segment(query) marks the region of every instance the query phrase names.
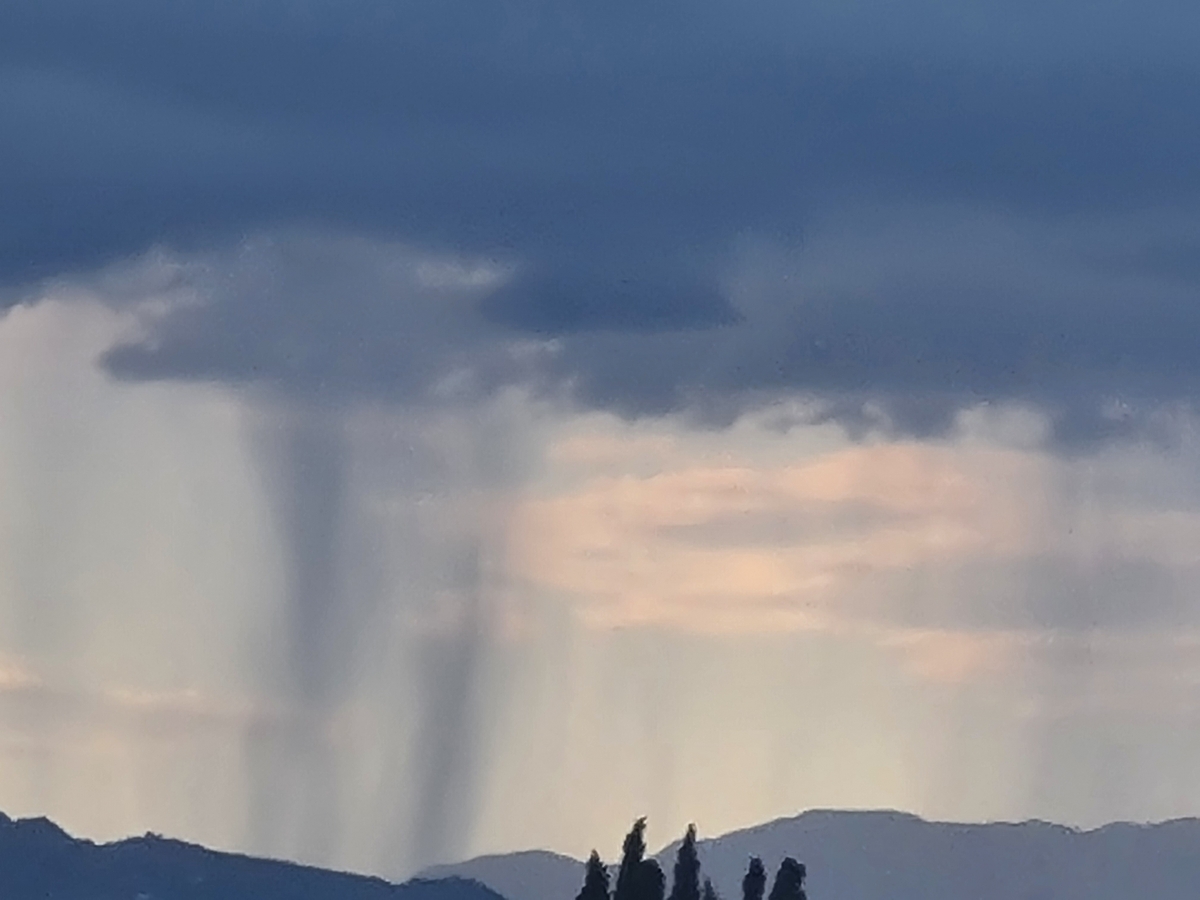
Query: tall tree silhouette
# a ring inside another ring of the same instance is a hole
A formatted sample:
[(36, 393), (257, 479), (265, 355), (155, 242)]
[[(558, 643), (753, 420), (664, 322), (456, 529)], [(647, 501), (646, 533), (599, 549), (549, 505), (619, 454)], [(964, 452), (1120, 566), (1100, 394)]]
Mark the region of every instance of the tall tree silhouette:
[(765, 869), (761, 859), (753, 856), (750, 860), (747, 872), (742, 881), (743, 900), (762, 900), (766, 885), (767, 878)]
[(690, 824), (679, 847), (674, 868), (674, 878), (669, 900), (701, 900), (699, 875), (700, 865), (696, 848), (696, 829), (694, 824)]
[(597, 851), (593, 850), (587, 862), (585, 880), (582, 888), (575, 900), (609, 900), (609, 878), (607, 869), (601, 860)]
[(634, 886), (636, 900), (664, 900), (665, 886), (665, 876), (657, 861), (652, 858), (642, 860), (636, 868), (634, 876)]
[(646, 821), (644, 816), (636, 820), (624, 841), (622, 855), (612, 900), (640, 900), (638, 893), (638, 870), (644, 860), (645, 848), (644, 834)]
[(777, 873), (768, 900), (806, 900), (806, 893), (804, 889), (804, 882), (806, 875), (806, 867), (791, 857), (787, 857), (783, 860)]

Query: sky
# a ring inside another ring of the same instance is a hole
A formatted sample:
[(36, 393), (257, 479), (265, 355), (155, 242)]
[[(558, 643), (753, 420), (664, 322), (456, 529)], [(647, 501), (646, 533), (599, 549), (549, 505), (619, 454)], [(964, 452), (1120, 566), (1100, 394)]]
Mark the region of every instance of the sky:
[(1193, 400), (1200, 374), (1200, 81), (1194, 4), (844, 0), (612, 0), (180, 0), (7, 0), (0, 21), (0, 810), (52, 818), (95, 840), (152, 830), (225, 848), (404, 878), (427, 863), (529, 847), (614, 856), (630, 820), (648, 814), (653, 842), (668, 843), (692, 820), (708, 835), (813, 808), (896, 808), (947, 820), (1045, 819), (1077, 825), (1200, 814), (1200, 419)]

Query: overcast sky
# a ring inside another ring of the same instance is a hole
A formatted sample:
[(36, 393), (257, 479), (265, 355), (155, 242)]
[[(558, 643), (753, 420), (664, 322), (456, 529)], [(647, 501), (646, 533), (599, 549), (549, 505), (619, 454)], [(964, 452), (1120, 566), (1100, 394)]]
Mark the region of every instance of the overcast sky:
[(399, 876), (433, 861), (530, 846), (613, 855), (631, 818), (646, 813), (661, 844), (695, 820), (706, 835), (815, 807), (890, 807), (961, 821), (1037, 817), (1073, 824), (1200, 814), (1200, 421), (1192, 403), (1200, 377), (1200, 65), (1194, 51), (1200, 11), (1185, 2), (1035, 2), (426, 0), (117, 0), (6, 0), (0, 25), (0, 810), (51, 817), (96, 839), (154, 830), (223, 847)]

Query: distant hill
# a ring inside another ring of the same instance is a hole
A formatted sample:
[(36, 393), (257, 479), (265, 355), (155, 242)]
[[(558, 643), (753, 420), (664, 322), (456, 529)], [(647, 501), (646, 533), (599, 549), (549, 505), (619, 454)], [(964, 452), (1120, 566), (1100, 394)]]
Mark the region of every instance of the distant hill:
[[(1112, 824), (1088, 832), (1036, 821), (1014, 824), (972, 825), (930, 822), (906, 813), (814, 811), (701, 841), (698, 848), (703, 868), (725, 900), (741, 900), (740, 882), (750, 855), (762, 856), (771, 876), (784, 855), (793, 855), (809, 867), (808, 893), (811, 900), (1165, 900), (1196, 900), (1200, 895), (1200, 819), (1181, 819), (1154, 825)], [(572, 900), (582, 883), (583, 863), (551, 854), (525, 853), (487, 858), (487, 867), (476, 867), (477, 860), (437, 868), (440, 874), (472, 874), (513, 900)], [(669, 879), (676, 845), (672, 844), (657, 855)], [(567, 878), (574, 865), (575, 882)], [(621, 836), (605, 836), (612, 844)]]
[[(809, 866), (809, 898), (820, 900), (1190, 900), (1200, 897), (1200, 819), (1181, 819), (1154, 825), (1113, 824), (1086, 832), (1041, 822), (976, 825), (929, 822), (905, 813), (814, 811), (699, 842), (701, 865), (727, 900), (740, 900), (740, 881), (750, 855), (761, 855), (772, 872), (784, 855), (794, 855)], [(105, 844), (75, 839), (47, 819), (12, 820), (0, 813), (0, 900), (407, 900), (573, 900), (583, 880), (583, 863), (545, 850), (484, 857), (426, 870), (417, 879), (398, 885), (379, 879), (226, 853), (152, 835)], [(669, 874), (676, 845), (670, 845), (657, 856)]]
[(45, 818), (14, 821), (0, 813), (0, 897), (4, 900), (251, 900), (505, 900), (501, 896), (478, 882), (457, 878), (436, 881), (419, 879), (396, 885), (379, 879), (288, 863), (212, 851), (199, 846), (152, 835), (105, 844), (76, 839)]
[(481, 856), (461, 863), (431, 867), (420, 872), (418, 877), (425, 878), (459, 877), (477, 880), (511, 900), (573, 900), (582, 885), (585, 867), (584, 863), (571, 857), (543, 850), (532, 850), (500, 855)]

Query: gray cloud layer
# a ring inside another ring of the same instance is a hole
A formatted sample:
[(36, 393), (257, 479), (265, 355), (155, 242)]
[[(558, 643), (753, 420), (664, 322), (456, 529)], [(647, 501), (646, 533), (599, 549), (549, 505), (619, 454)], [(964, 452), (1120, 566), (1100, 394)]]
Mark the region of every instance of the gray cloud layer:
[[(163, 242), (186, 251), (293, 224), (366, 234), (426, 250), (491, 259), (514, 270), (510, 281), (456, 309), (453, 321), (423, 332), (391, 294), (312, 259), (284, 261), (298, 286), (213, 290), (209, 305), (169, 319), (151, 341), (119, 350), (108, 363), (128, 377), (272, 378), (308, 391), (317, 383), (411, 398), (447, 374), (442, 358), (483, 352), (522, 336), (559, 339), (559, 353), (537, 369), (587, 403), (638, 413), (740, 402), (764, 392), (799, 389), (825, 393), (836, 416), (860, 419), (863, 400), (882, 400), (901, 429), (936, 431), (964, 397), (1024, 397), (1062, 410), (1064, 434), (1102, 431), (1102, 419), (1075, 411), (1114, 391), (1156, 401), (1190, 396), (1196, 370), (1194, 301), (1200, 230), (1192, 226), (1200, 178), (1192, 150), (1200, 137), (1200, 72), (1181, 37), (1197, 23), (1194, 9), (1163, 1), (1138, 9), (1058, 3), (959, 10), (948, 4), (655, 4), (376, 2), (121, 4), (19, 1), (7, 6), (0, 44), (0, 110), (9, 138), (0, 149), (0, 274), (11, 283), (94, 265)], [(799, 283), (783, 284), (748, 309), (729, 294), (729, 276), (746, 237), (800, 250)], [(875, 245), (854, 222), (889, 209), (907, 211)], [(1006, 222), (962, 236), (955, 218)]]

